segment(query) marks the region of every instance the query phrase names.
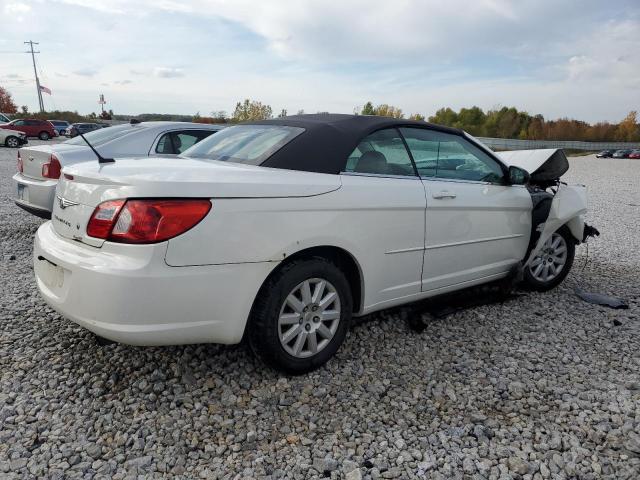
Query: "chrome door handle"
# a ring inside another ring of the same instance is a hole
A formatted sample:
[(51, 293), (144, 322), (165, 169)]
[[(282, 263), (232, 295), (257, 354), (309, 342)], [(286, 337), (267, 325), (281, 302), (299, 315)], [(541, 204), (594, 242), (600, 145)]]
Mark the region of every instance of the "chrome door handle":
[(441, 192), (433, 193), (432, 197), (435, 199), (454, 198), (456, 198), (456, 194), (452, 192), (448, 191), (439, 191)]

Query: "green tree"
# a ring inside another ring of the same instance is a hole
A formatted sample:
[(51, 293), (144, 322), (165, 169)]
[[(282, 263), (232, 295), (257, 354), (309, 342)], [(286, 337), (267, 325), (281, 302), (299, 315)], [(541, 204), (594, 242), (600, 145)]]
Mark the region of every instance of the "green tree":
[(246, 99), (242, 102), (237, 102), (233, 115), (233, 120), (236, 122), (241, 122), (255, 120), (263, 120), (272, 118), (272, 110), (271, 106), (263, 104), (258, 101), (253, 101), (249, 99)]
[(279, 115), (278, 114), (278, 118), (282, 118), (287, 116), (288, 114), (287, 115), (287, 111), (286, 109), (282, 109)]
[(382, 104), (377, 106), (374, 110), (374, 115), (387, 117), (398, 118), (404, 118), (404, 114), (400, 108), (390, 105), (386, 104)]
[(484, 125), (486, 120), (486, 116), (483, 110), (476, 106), (469, 108), (462, 108), (457, 115), (457, 119), (452, 126), (462, 129), (473, 135), (480, 136), (484, 134)]
[(447, 126), (453, 126), (457, 122), (458, 116), (456, 112), (448, 107), (439, 109), (434, 115), (429, 117), (429, 122), (440, 125)]
[(363, 115), (376, 115), (372, 102), (368, 101), (363, 107), (361, 111), (362, 116)]
[(421, 114), (417, 113), (413, 113), (415, 114), (410, 115), (409, 120), (420, 121), (425, 121), (425, 116)]

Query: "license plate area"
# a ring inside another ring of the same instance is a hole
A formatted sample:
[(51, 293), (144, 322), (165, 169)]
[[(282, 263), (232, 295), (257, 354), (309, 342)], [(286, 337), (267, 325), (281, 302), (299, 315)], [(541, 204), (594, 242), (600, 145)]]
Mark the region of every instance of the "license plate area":
[(27, 186), (23, 184), (18, 183), (17, 186), (17, 196), (18, 200), (25, 202), (29, 202), (29, 191)]
[(61, 290), (65, 285), (65, 269), (61, 267), (41, 256), (38, 259), (38, 275), (41, 281), (48, 287), (53, 290)]

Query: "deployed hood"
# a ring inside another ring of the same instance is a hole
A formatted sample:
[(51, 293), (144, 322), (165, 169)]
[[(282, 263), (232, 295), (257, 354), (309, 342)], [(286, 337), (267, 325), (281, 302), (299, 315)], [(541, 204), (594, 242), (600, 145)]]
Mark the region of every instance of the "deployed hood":
[(496, 152), (496, 155), (508, 165), (520, 167), (530, 173), (532, 183), (556, 181), (569, 169), (569, 164), (567, 158), (562, 149), (539, 149), (537, 150), (518, 150), (512, 151)]

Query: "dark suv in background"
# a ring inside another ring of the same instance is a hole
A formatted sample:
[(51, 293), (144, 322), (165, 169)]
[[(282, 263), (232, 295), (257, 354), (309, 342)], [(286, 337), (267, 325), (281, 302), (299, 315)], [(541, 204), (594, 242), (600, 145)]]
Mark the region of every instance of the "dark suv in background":
[(100, 125), (95, 123), (74, 123), (67, 128), (64, 134), (68, 137), (72, 138), (78, 135), (78, 133), (82, 133), (83, 135), (96, 129), (104, 128)]
[(58, 136), (58, 133), (50, 122), (46, 120), (30, 119), (16, 119), (6, 124), (0, 125), (0, 128), (9, 129), (24, 132), (27, 137), (36, 137), (43, 141)]
[(54, 127), (56, 131), (57, 131), (60, 136), (64, 135), (65, 131), (69, 126), (69, 122), (62, 120), (48, 120)]

